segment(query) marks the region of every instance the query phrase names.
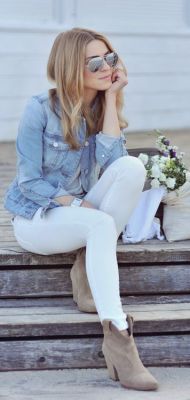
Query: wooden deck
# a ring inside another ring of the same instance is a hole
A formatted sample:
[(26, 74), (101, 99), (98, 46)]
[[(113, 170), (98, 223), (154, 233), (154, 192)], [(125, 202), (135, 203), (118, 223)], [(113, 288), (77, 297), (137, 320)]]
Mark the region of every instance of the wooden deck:
[[(76, 368), (82, 368), (105, 367), (105, 362), (101, 351), (102, 335), (102, 328), (97, 314), (89, 314), (80, 312), (72, 298), (72, 290), (70, 276), (70, 269), (75, 258), (76, 252), (66, 253), (48, 256), (43, 256), (25, 251), (19, 246), (14, 237), (9, 213), (3, 208), (2, 198), (9, 183), (15, 175), (15, 157), (14, 144), (1, 144), (0, 157), (0, 191), (1, 195), (0, 214), (0, 336), (1, 343), (0, 358), (0, 370)], [(146, 365), (190, 365), (190, 241), (170, 243), (166, 241), (152, 240), (132, 245), (125, 245), (119, 240), (117, 247), (117, 253), (120, 282), (120, 290), (124, 311), (132, 314), (135, 320), (134, 333), (141, 358)]]

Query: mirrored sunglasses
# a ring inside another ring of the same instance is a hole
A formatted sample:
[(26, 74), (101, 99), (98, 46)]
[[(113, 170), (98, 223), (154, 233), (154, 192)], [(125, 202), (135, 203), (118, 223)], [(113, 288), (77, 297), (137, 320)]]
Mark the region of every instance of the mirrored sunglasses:
[(97, 72), (97, 71), (102, 69), (104, 61), (105, 60), (107, 64), (111, 67), (113, 67), (117, 64), (118, 58), (118, 57), (117, 53), (113, 52), (107, 54), (102, 57), (98, 56), (99, 57), (94, 57), (85, 64), (91, 72)]

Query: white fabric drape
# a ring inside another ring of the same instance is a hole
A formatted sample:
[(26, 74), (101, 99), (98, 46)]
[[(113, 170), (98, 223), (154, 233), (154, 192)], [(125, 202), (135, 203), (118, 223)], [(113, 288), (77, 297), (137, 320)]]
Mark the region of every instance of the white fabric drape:
[(160, 220), (155, 217), (156, 212), (162, 199), (167, 192), (165, 187), (163, 186), (157, 188), (152, 188), (141, 193), (140, 199), (131, 216), (123, 232), (122, 239), (123, 243), (135, 243), (151, 239), (155, 237), (160, 240), (164, 240), (164, 236), (160, 232)]

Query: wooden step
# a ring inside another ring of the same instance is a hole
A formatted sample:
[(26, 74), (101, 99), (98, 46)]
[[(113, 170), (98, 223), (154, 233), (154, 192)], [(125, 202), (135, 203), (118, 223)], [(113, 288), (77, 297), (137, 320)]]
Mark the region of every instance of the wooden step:
[[(70, 276), (71, 264), (53, 265), (43, 265), (31, 266), (26, 264), (21, 266), (1, 267), (0, 272), (0, 298), (20, 297), (65, 296), (72, 296), (72, 288)], [(147, 265), (135, 264), (119, 263), (120, 291), (121, 295), (144, 294), (190, 293), (190, 264), (155, 264)]]
[[(175, 245), (166, 241), (150, 240), (143, 243), (132, 245), (123, 245), (120, 239), (117, 246), (117, 256), (119, 268), (120, 286), (120, 291), (121, 295), (151, 294), (190, 294), (190, 241), (176, 242)], [(70, 271), (76, 256), (76, 252), (58, 254), (47, 256), (43, 256), (27, 252), (17, 246), (17, 250), (11, 247), (10, 249), (1, 248), (0, 283), (0, 298), (63, 296), (72, 296), (72, 289), (70, 277)]]
[[(97, 314), (89, 314), (57, 307), (34, 307), (32, 308), (5, 308), (0, 310), (0, 336), (1, 340), (0, 367), (1, 371), (8, 370), (37, 369), (78, 368), (106, 367), (101, 348), (103, 336), (102, 327)], [(134, 337), (143, 363), (148, 366), (169, 365), (190, 365), (190, 312), (189, 303), (182, 304), (138, 305), (124, 306), (124, 311), (133, 315), (135, 321), (134, 326)]]
[[(117, 254), (118, 262), (123, 263), (141, 263), (139, 264), (148, 263), (170, 263), (174, 262), (176, 263), (181, 262), (186, 263), (190, 263), (190, 240), (188, 240), (170, 243), (165, 240), (161, 241), (154, 239), (148, 240), (144, 242), (133, 244), (124, 244), (120, 238), (117, 245)], [(22, 249), (18, 244), (13, 236), (12, 227), (9, 226), (9, 232), (6, 225), (1, 225), (2, 233), (0, 243), (0, 266), (23, 265), (28, 265), (32, 266), (39, 265), (60, 265), (73, 263), (76, 255), (76, 251), (66, 253), (49, 255), (49, 256), (30, 253)]]
[[(0, 309), (2, 308), (37, 307), (62, 307), (66, 310), (67, 307), (70, 310), (76, 310), (76, 306), (73, 300), (73, 296), (66, 296), (68, 297), (62, 296), (38, 297), (20, 297), (12, 298), (14, 297), (6, 298), (0, 298)], [(169, 294), (164, 294), (130, 295), (124, 296), (126, 295), (121, 295), (121, 300), (123, 305), (136, 305), (157, 304), (190, 303), (190, 294), (179, 293), (175, 294), (167, 293)]]
[[(67, 307), (36, 307), (2, 308), (0, 311), (0, 338), (13, 337), (24, 337), (29, 336), (33, 337), (46, 336), (82, 336), (86, 335), (91, 336), (103, 334), (98, 314), (94, 313), (86, 313), (80, 312), (76, 306), (71, 308)], [(154, 334), (180, 332), (178, 331), (190, 332), (190, 303), (181, 303), (179, 304), (166, 304), (126, 305), (122, 306), (125, 312), (133, 315), (136, 322), (134, 332), (140, 334), (145, 333)]]

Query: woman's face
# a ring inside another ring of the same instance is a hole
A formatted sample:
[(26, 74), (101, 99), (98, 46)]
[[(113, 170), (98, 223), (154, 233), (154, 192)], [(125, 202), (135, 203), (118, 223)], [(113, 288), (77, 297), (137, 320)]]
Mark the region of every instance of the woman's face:
[[(103, 91), (108, 90), (112, 83), (111, 78), (111, 77), (113, 70), (113, 68), (111, 67), (104, 61), (103, 65), (101, 69), (95, 72), (91, 72), (88, 68), (86, 64), (84, 70), (84, 86), (86, 90), (90, 90)], [(108, 48), (105, 43), (100, 40), (93, 40), (87, 45), (86, 50), (86, 55), (85, 62), (87, 62), (91, 57), (100, 56), (104, 56), (107, 52), (111, 52)]]

